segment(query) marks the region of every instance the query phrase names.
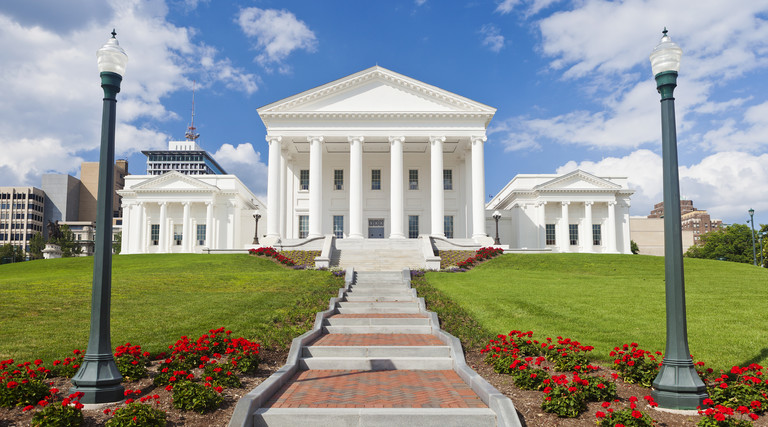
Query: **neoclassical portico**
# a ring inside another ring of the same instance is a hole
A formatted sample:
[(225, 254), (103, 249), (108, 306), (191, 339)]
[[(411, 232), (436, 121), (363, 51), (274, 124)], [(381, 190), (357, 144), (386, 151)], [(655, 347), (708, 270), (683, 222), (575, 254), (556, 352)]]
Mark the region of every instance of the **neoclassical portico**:
[(495, 109), (377, 66), (260, 108), (258, 112), (267, 127), (269, 151), (267, 203), (268, 207), (267, 242), (318, 237), (330, 234), (350, 239), (375, 238), (403, 239), (424, 234), (449, 238), (473, 238), (477, 241), (487, 241), (485, 225), (484, 144), (486, 140), (486, 129)]

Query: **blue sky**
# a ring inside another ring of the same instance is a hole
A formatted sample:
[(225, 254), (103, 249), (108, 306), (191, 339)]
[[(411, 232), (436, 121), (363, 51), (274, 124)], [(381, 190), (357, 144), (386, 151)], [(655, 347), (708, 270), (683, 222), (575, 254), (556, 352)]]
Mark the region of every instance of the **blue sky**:
[(676, 98), (682, 195), (727, 223), (744, 223), (753, 207), (759, 224), (768, 220), (768, 0), (739, 1), (737, 5), (719, 0), (469, 0), (310, 1), (122, 0), (29, 0), (0, 3), (0, 170), (0, 185), (40, 185), (40, 176), (47, 172), (78, 174), (80, 161), (97, 161), (102, 98), (94, 54), (115, 27), (129, 60), (118, 103), (117, 156), (129, 159), (131, 174), (145, 173), (145, 159), (140, 150), (166, 147), (168, 139), (181, 140), (190, 121), (192, 84), (196, 81), (196, 126), (202, 137), (198, 140), (229, 172), (237, 174), (258, 196), (266, 193), (266, 134), (256, 108), (378, 64), (389, 69), (497, 108), (486, 145), (486, 191), (495, 195), (516, 173), (563, 173), (579, 168), (603, 176), (627, 176), (635, 191), (631, 214), (645, 216), (662, 197), (659, 99), (647, 57), (659, 41), (663, 26), (684, 51)]

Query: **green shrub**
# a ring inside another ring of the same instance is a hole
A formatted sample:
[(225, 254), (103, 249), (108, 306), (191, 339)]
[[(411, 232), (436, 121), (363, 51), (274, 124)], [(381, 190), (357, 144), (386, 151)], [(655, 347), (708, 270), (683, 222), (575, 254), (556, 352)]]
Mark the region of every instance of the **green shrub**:
[(30, 425), (34, 427), (80, 427), (83, 423), (82, 406), (77, 402), (76, 406), (53, 404), (49, 404), (41, 411), (34, 414)]
[(134, 402), (114, 411), (112, 418), (105, 423), (106, 427), (125, 427), (132, 426), (155, 427), (164, 427), (166, 424), (166, 413), (158, 409), (152, 407), (152, 405), (138, 402)]
[(0, 407), (12, 408), (16, 406), (36, 405), (39, 402), (47, 397), (50, 393), (49, 388), (46, 384), (39, 380), (16, 377), (11, 377), (4, 380), (0, 380)]
[(618, 425), (622, 425), (626, 427), (650, 427), (655, 425), (654, 420), (648, 415), (640, 411), (633, 409), (623, 409), (605, 413), (601, 411), (597, 411), (597, 425), (601, 427), (613, 427)]
[(560, 417), (573, 418), (578, 417), (580, 413), (586, 410), (587, 406), (586, 402), (582, 394), (577, 387), (567, 387), (558, 385), (558, 386), (545, 388), (546, 395), (541, 407), (545, 412), (554, 413)]
[(207, 387), (201, 384), (189, 381), (183, 381), (173, 385), (173, 406), (181, 410), (198, 412), (202, 414), (208, 411), (217, 409), (224, 400), (219, 394), (222, 389), (220, 386), (215, 391), (214, 387)]
[(587, 381), (587, 385), (582, 385), (582, 388), (585, 400), (593, 402), (606, 401), (611, 401), (617, 397), (616, 386), (613, 382), (601, 377), (585, 376), (586, 377), (581, 377), (583, 381)]
[(142, 378), (148, 377), (147, 365), (149, 364), (149, 352), (142, 353), (140, 345), (133, 346), (129, 343), (117, 347), (114, 354), (115, 362), (121, 375), (128, 381), (133, 381)]
[(225, 387), (238, 388), (242, 386), (239, 377), (232, 372), (234, 368), (231, 364), (227, 363), (228, 364), (210, 364), (205, 367), (202, 377), (208, 382), (214, 385)]

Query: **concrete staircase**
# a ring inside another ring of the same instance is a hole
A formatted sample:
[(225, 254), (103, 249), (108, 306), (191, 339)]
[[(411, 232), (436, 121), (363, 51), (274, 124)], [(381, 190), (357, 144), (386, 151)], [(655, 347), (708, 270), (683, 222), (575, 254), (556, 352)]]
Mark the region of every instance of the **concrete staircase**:
[(358, 271), (400, 271), (404, 268), (413, 269), (425, 268), (425, 260), (421, 250), (421, 239), (337, 239), (335, 243), (338, 254), (338, 266), (345, 269), (353, 267)]
[[(348, 275), (348, 283), (338, 299), (334, 298), (329, 310), (319, 314), (313, 330), (295, 339), (286, 365), (239, 401), (229, 426), (376, 426), (411, 425), (443, 427), (454, 426), (521, 426), (513, 404), (466, 365), (458, 339), (440, 330), (436, 314), (426, 311), (423, 301), (410, 286), (408, 270), (396, 272), (359, 272)], [(353, 283), (349, 276), (357, 276)]]

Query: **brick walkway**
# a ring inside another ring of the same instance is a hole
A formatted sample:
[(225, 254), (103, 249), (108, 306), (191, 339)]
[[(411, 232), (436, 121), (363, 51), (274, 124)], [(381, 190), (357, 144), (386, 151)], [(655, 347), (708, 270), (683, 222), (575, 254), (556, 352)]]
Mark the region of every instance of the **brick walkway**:
[(275, 408), (485, 408), (486, 406), (479, 398), (461, 379), (454, 371), (404, 371), (400, 370), (380, 371), (311, 370), (299, 372), (268, 401), (264, 407)]
[(415, 334), (328, 334), (322, 336), (310, 345), (313, 346), (439, 346), (446, 345), (434, 335)]

